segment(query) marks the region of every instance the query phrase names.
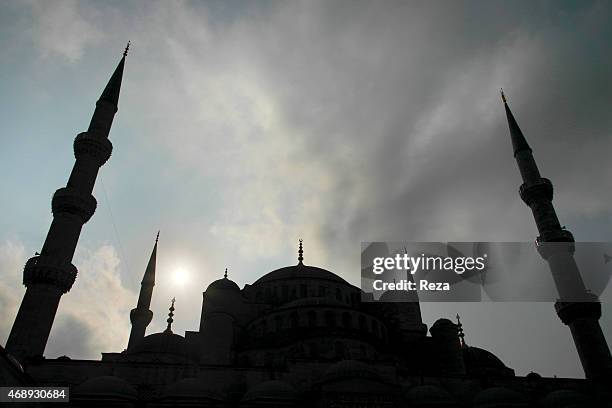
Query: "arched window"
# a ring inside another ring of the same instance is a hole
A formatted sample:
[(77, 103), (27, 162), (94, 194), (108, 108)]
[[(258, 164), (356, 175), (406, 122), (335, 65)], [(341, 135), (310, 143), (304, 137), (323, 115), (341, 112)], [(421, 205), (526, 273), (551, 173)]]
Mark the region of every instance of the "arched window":
[(290, 327), (293, 328), (297, 328), (298, 326), (298, 315), (295, 311), (290, 314)]
[(326, 311), (325, 314), (325, 318), (326, 326), (331, 327), (335, 327), (336, 325), (336, 319), (334, 313), (331, 311)]
[(363, 331), (367, 330), (366, 324), (366, 320), (364, 315), (359, 315), (358, 322), (359, 320), (359, 326), (360, 330), (364, 330)]
[(348, 312), (344, 312), (342, 315), (342, 326), (345, 328), (351, 328), (352, 326), (351, 317), (349, 313)]
[(338, 358), (344, 358), (345, 352), (345, 346), (343, 342), (337, 341), (334, 344), (334, 348), (335, 356)]
[(378, 324), (379, 323), (375, 320), (372, 320), (371, 323), (372, 333), (377, 336), (379, 335)]
[(317, 323), (317, 321), (316, 312), (312, 310), (308, 312), (308, 326), (311, 327), (316, 327)]
[(335, 290), (335, 294), (336, 300), (341, 301), (342, 301), (342, 293), (340, 288), (336, 288)]
[(277, 316), (274, 318), (275, 326), (275, 331), (279, 332), (282, 328), (282, 318), (281, 316)]

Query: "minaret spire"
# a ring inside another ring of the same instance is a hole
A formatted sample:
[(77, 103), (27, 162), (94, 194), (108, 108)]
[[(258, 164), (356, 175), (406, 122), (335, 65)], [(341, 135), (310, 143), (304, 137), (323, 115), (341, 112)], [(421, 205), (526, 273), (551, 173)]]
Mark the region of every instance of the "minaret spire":
[(563, 323), (569, 326), (585, 373), (587, 378), (612, 378), (612, 357), (598, 321), (601, 316), (601, 305), (596, 297), (586, 290), (574, 258), (574, 238), (570, 231), (561, 227), (552, 203), (553, 195), (553, 187), (551, 181), (541, 177), (531, 150), (509, 107), (502, 90), (502, 99), (506, 113), (514, 152), (514, 156), (523, 180), (519, 193), (522, 199), (531, 208), (539, 233), (536, 242), (540, 255), (548, 262), (560, 299), (555, 304), (556, 312)]
[(125, 62), (125, 56), (123, 56), (98, 101), (87, 131), (77, 135), (74, 144), (75, 163), (66, 186), (57, 190), (52, 199), (53, 220), (40, 253), (29, 259), (25, 264), (23, 283), (27, 288), (6, 344), (6, 350), (19, 359), (43, 354), (59, 303), (62, 295), (70, 290), (76, 278), (77, 268), (71, 263), (83, 225), (93, 216), (97, 203), (92, 193), (99, 169), (111, 156), (112, 145), (108, 138), (114, 116), (117, 111), (117, 106)]
[(175, 310), (174, 306), (175, 302), (175, 298), (173, 296), (173, 298), (171, 301), (171, 305), (169, 309), (169, 312), (167, 322), (167, 327), (165, 331), (165, 333), (172, 333), (171, 326), (173, 322), (174, 310)]
[(465, 336), (461, 321), (460, 320), (460, 314), (459, 316), (458, 312), (456, 316), (457, 322), (458, 335), (461, 347), (465, 347), (466, 345), (465, 340)]
[(153, 249), (144, 274), (139, 295), (138, 302), (136, 308), (132, 309), (130, 313), (130, 320), (132, 325), (128, 345), (128, 349), (135, 345), (144, 337), (146, 330), (152, 319), (153, 313), (150, 309), (151, 300), (155, 283), (156, 261), (159, 233), (158, 231)]
[(303, 264), (303, 252), (304, 254), (303, 247), (303, 240), (301, 239), (299, 239), (299, 243), (298, 258), (298, 262), (299, 264)]

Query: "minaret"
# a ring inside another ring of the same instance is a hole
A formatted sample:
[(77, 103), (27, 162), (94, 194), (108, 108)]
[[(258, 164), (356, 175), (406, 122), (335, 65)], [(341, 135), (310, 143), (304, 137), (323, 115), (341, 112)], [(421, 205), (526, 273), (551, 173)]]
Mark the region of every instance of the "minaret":
[(97, 203), (92, 193), (99, 168), (111, 157), (112, 145), (108, 138), (114, 116), (118, 109), (118, 101), (125, 61), (129, 44), (97, 103), (88, 130), (77, 135), (74, 144), (75, 163), (66, 187), (57, 190), (51, 200), (53, 219), (41, 252), (28, 260), (24, 268), (23, 283), (27, 288), (6, 344), (7, 351), (20, 359), (32, 356), (40, 356), (44, 352), (61, 296), (69, 291), (76, 279), (77, 268), (71, 263), (81, 231), (82, 227), (94, 214)]
[(540, 235), (535, 239), (539, 253), (548, 263), (560, 298), (554, 305), (560, 320), (569, 327), (587, 378), (599, 378), (611, 376), (612, 371), (612, 357), (598, 321), (601, 316), (601, 305), (596, 297), (586, 289), (574, 258), (574, 238), (570, 231), (561, 226), (552, 203), (553, 195), (553, 187), (551, 181), (541, 177), (530, 148), (509, 107), (502, 90), (502, 97), (507, 117), (514, 153), (523, 181), (519, 189), (520, 197), (531, 209)]
[(158, 232), (150, 258), (142, 280), (138, 301), (136, 308), (132, 309), (130, 313), (130, 320), (132, 325), (128, 345), (128, 349), (135, 345), (140, 340), (144, 337), (146, 329), (153, 317), (153, 313), (150, 309), (153, 288), (155, 284), (156, 258), (159, 235)]

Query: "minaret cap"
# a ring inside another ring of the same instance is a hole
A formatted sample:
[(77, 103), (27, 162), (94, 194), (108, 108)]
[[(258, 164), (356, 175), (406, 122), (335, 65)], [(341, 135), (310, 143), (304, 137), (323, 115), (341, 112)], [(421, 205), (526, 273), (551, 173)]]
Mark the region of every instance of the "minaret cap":
[(224, 274), (224, 279), (227, 279), (228, 277), (228, 269), (226, 266)]
[(515, 157), (516, 157), (517, 153), (523, 151), (527, 151), (531, 152), (531, 149), (526, 140), (507, 103), (506, 96), (501, 89), (501, 94), (507, 118), (511, 139), (512, 144)]
[(130, 41), (128, 41), (123, 53), (123, 57), (127, 57), (130, 45)]

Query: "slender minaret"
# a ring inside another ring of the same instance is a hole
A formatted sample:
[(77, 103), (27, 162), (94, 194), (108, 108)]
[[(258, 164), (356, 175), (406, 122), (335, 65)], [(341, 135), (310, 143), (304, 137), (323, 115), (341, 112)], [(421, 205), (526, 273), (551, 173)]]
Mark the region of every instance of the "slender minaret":
[(114, 116), (118, 109), (118, 101), (125, 61), (129, 44), (97, 103), (88, 130), (77, 135), (74, 144), (75, 163), (66, 187), (57, 190), (52, 199), (52, 206), (53, 219), (41, 252), (27, 261), (24, 268), (23, 283), (27, 288), (6, 344), (7, 351), (20, 359), (43, 354), (59, 303), (61, 296), (70, 290), (76, 278), (77, 268), (71, 263), (81, 231), (82, 227), (94, 214), (97, 203), (92, 193), (99, 168), (111, 157), (112, 145), (108, 138)]
[(140, 340), (144, 337), (146, 329), (152, 320), (153, 314), (150, 308), (153, 290), (155, 284), (156, 258), (159, 235), (159, 231), (146, 269), (143, 278), (136, 308), (132, 309), (130, 313), (130, 320), (132, 325), (128, 345), (128, 349), (135, 345)]
[(552, 203), (553, 195), (553, 187), (551, 181), (541, 177), (530, 148), (509, 107), (502, 90), (502, 97), (507, 117), (514, 153), (523, 182), (519, 189), (520, 197), (531, 208), (539, 233), (536, 242), (540, 255), (547, 261), (560, 298), (554, 305), (560, 320), (569, 327), (587, 378), (600, 378), (609, 377), (612, 372), (612, 357), (598, 321), (601, 316), (601, 305), (597, 298), (586, 289), (574, 258), (574, 238), (570, 231), (561, 226)]

